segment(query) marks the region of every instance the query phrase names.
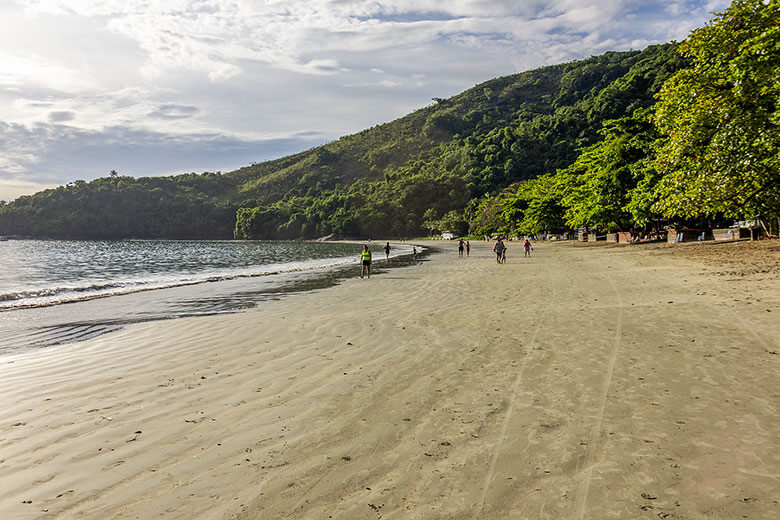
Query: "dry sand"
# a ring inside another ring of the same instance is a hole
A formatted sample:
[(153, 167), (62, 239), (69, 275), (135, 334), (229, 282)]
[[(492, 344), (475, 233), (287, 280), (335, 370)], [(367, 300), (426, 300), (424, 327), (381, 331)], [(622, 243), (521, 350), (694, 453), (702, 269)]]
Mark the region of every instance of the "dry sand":
[(522, 258), (520, 245), (510, 244), (507, 265), (497, 265), (487, 244), (474, 242), (470, 259), (457, 259), (454, 244), (441, 244), (448, 251), (418, 266), (267, 304), (257, 312), (144, 324), (83, 343), (0, 359), (0, 518), (406, 519), (780, 519), (780, 435), (778, 242), (763, 245), (580, 247), (569, 244), (538, 244), (530, 260)]

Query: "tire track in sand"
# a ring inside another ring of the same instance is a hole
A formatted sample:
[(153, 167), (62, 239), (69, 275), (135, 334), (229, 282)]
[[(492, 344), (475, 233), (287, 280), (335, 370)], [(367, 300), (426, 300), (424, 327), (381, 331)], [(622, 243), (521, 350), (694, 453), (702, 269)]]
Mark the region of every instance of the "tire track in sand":
[[(474, 510), (473, 520), (480, 520), (488, 492), (491, 484), (495, 476), (496, 467), (498, 459), (505, 441), (513, 410), (524, 372), (534, 344), (544, 321), (545, 311), (542, 311), (537, 319), (537, 323), (532, 336), (528, 343), (513, 386), (509, 404), (502, 424), (498, 441), (494, 449), (492, 460), (485, 478), (479, 500)], [(552, 296), (550, 306), (554, 306), (557, 296), (555, 281), (555, 277), (549, 275), (550, 285), (552, 292)]]
[(617, 299), (618, 311), (615, 335), (603, 381), (599, 400), (597, 416), (590, 435), (585, 459), (583, 463), (582, 479), (577, 487), (575, 495), (575, 508), (573, 517), (577, 520), (582, 520), (584, 516), (588, 492), (592, 476), (593, 463), (598, 443), (608, 394), (611, 383), (618, 350), (621, 344), (623, 309), (622, 298), (611, 275), (608, 280)]

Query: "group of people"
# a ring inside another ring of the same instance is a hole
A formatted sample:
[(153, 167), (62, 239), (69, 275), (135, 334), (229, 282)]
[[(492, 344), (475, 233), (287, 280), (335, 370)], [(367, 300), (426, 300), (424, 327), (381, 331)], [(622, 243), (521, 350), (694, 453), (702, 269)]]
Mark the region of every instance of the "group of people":
[(469, 257), (470, 251), (470, 243), (467, 239), (464, 243), (464, 240), (462, 239), (459, 240), (458, 251), (458, 255), (460, 258), (464, 257), (464, 248), (465, 250), (465, 255)]
[[(364, 245), (361, 254), (361, 278), (366, 277), (370, 279), (372, 259), (372, 254), (368, 245)], [(499, 236), (496, 243), (493, 248), (496, 255), (496, 259), (497, 263), (506, 263), (506, 255), (507, 247), (502, 237)], [(462, 258), (470, 255), (470, 242), (467, 240), (460, 239), (458, 245), (458, 256)], [(524, 257), (530, 257), (533, 248), (529, 240), (526, 238), (523, 245), (524, 253)], [(389, 258), (391, 247), (388, 241), (384, 247), (386, 260), (389, 264)], [(417, 260), (417, 249), (413, 246), (412, 253), (413, 260)]]
[[(497, 263), (506, 263), (506, 255), (507, 247), (503, 240), (501, 236), (499, 236), (495, 245), (494, 246), (493, 250), (496, 254), (496, 259)], [(533, 248), (529, 240), (526, 238), (523, 245), (524, 253), (524, 257), (530, 257), (533, 250)]]

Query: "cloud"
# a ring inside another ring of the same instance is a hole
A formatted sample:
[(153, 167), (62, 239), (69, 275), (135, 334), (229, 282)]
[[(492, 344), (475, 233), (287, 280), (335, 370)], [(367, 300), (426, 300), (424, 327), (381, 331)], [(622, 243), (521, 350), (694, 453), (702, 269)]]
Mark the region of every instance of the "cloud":
[(170, 104), (159, 105), (155, 110), (148, 113), (148, 117), (163, 119), (185, 119), (193, 117), (198, 112), (198, 108), (194, 106)]
[(78, 69), (31, 52), (10, 52), (0, 50), (0, 88), (17, 88), (32, 84), (42, 88), (54, 90), (65, 93), (76, 93), (94, 90), (95, 82), (93, 78), (86, 77)]
[[(404, 45), (431, 45), (444, 38), (453, 43), (472, 47), (481, 39), (493, 39), (518, 46), (528, 39), (563, 38), (567, 35), (629, 29), (620, 26), (642, 3), (637, 0), (561, 0), (520, 2), (505, 0), (456, 0), (449, 2), (432, 1), (302, 0), (294, 2), (265, 2), (242, 0), (212, 0), (198, 4), (181, 0), (34, 0), (25, 4), (27, 13), (69, 14), (105, 19), (105, 29), (135, 41), (148, 57), (140, 68), (146, 79), (158, 78), (169, 69), (182, 69), (202, 73), (213, 82), (225, 82), (243, 73), (242, 61), (251, 60), (303, 74), (335, 74), (348, 71), (337, 55), (341, 53), (367, 52)], [(679, 16), (702, 7), (701, 2), (668, 2), (660, 2), (660, 9)], [(652, 26), (631, 27), (631, 32), (654, 30)], [(660, 26), (656, 37), (667, 37)], [(637, 38), (621, 38), (619, 34), (615, 41), (629, 41)]]
[(0, 200), (10, 201), (24, 195), (27, 195), (50, 188), (54, 188), (58, 186), (57, 184), (44, 184), (39, 182), (23, 180), (24, 179), (8, 179), (0, 178)]
[(122, 127), (111, 127), (96, 131), (81, 130), (66, 126), (40, 123), (30, 127), (0, 121), (0, 199), (9, 199), (20, 195), (12, 187), (62, 185), (77, 179), (89, 180), (106, 175), (113, 169), (132, 176), (165, 175), (195, 171), (229, 171), (254, 162), (260, 162), (322, 144), (328, 137), (314, 132), (295, 134), (259, 136), (253, 137), (216, 133), (169, 134)]
[(383, 81), (374, 82), (352, 83), (347, 83), (342, 86), (350, 88), (355, 87), (382, 87), (389, 88), (402, 86), (401, 82), (393, 80), (381, 80)]
[[(650, 4), (634, 0), (552, 0), (548, 1), (482, 0), (454, 0), (446, 3), (432, 0), (300, 0), (293, 2), (237, 0), (212, 0), (196, 3), (178, 0), (17, 0), (30, 16), (67, 16), (93, 19), (106, 32), (134, 41), (145, 57), (136, 70), (145, 81), (157, 81), (176, 70), (194, 72), (215, 83), (228, 82), (245, 73), (249, 61), (301, 74), (318, 75), (343, 75), (354, 70), (354, 65), (346, 61), (357, 53), (372, 53), (394, 48), (414, 48), (420, 53), (438, 50), (447, 45), (480, 50), (487, 53), (504, 53), (512, 63), (527, 54), (528, 45), (539, 42), (545, 48), (569, 44), (569, 55), (591, 55), (582, 38), (596, 34), (610, 34), (595, 43), (614, 42), (618, 47), (638, 40), (659, 42), (686, 36), (680, 25), (689, 28), (700, 22), (713, 7), (727, 5), (726, 1), (667, 0)], [(670, 13), (682, 23), (675, 26), (667, 23)], [(385, 70), (384, 66), (371, 65), (368, 70)], [(528, 62), (546, 61), (537, 55)], [(548, 52), (547, 59), (562, 55)]]
[(48, 120), (51, 122), (62, 122), (75, 120), (76, 116), (75, 112), (69, 111), (54, 111), (49, 113)]

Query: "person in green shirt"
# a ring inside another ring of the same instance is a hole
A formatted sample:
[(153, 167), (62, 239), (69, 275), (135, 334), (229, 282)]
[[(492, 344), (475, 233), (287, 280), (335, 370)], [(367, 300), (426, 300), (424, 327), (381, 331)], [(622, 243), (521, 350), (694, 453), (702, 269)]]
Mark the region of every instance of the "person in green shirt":
[(370, 270), (372, 259), (371, 251), (369, 249), (367, 245), (364, 245), (361, 255), (362, 264), (362, 268), (360, 277), (363, 278), (367, 273), (367, 278), (370, 278)]

